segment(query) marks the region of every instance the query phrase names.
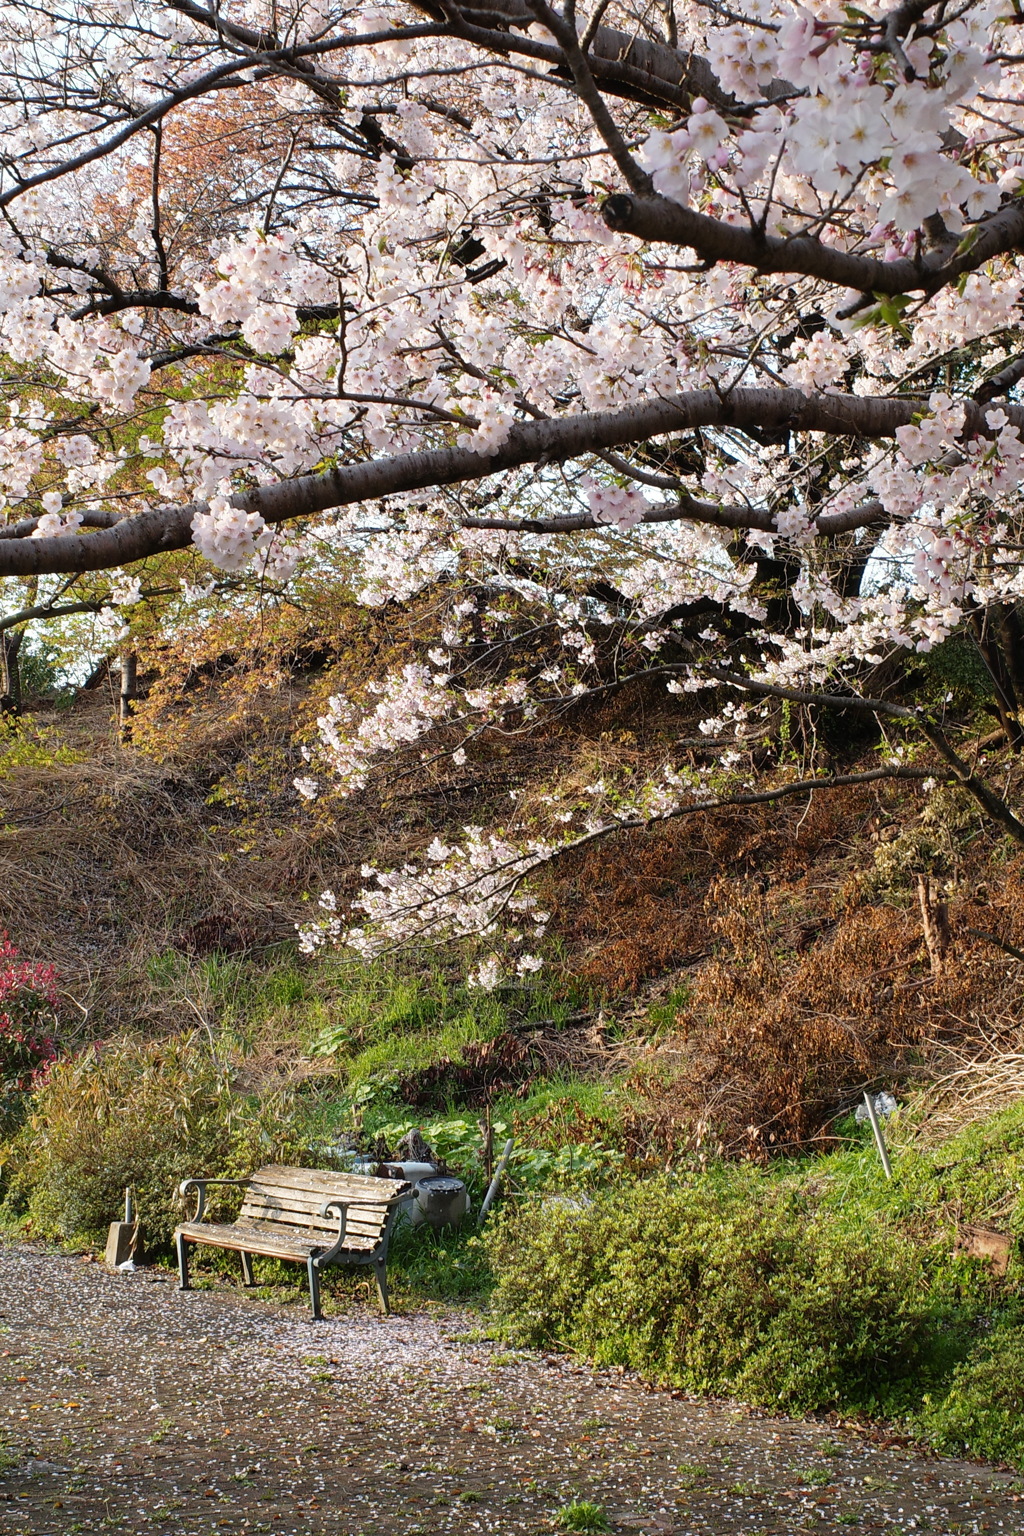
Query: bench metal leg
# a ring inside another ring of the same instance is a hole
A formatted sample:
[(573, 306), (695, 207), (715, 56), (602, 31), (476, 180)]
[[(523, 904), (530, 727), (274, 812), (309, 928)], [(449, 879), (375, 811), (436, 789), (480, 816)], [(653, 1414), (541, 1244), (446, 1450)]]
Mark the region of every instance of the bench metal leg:
[(313, 1320), (320, 1320), (322, 1316), (320, 1297), (320, 1282), (319, 1272), (316, 1266), (314, 1257), (310, 1256), (307, 1263), (311, 1304)]
[(177, 1248), (179, 1275), (179, 1289), (184, 1292), (190, 1289), (188, 1266), (188, 1243), (180, 1232), (177, 1236)]
[(253, 1287), (255, 1283), (252, 1261), (252, 1255), (244, 1251), (240, 1251), (240, 1257), (244, 1283), (248, 1287)]
[(389, 1315), (389, 1303), (386, 1272), (386, 1260), (377, 1258), (374, 1262), (374, 1276), (382, 1315)]

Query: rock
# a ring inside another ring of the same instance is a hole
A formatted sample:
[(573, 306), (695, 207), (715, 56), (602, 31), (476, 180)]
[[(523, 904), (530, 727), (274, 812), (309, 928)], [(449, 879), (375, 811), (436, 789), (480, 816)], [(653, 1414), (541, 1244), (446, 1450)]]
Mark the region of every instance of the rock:
[(434, 1164), (438, 1161), (432, 1148), (427, 1144), (418, 1128), (412, 1128), (399, 1142), (395, 1148), (392, 1161), (411, 1162)]

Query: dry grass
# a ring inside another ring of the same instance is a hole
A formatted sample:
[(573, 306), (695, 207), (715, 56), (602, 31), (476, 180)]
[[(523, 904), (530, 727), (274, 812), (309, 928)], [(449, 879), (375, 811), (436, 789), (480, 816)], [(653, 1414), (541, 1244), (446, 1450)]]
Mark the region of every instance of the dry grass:
[(149, 963), (199, 920), (220, 914), (262, 944), (290, 935), (300, 908), (299, 892), (323, 878), (330, 853), (320, 830), (296, 817), (269, 830), (249, 826), (236, 806), (211, 801), (211, 791), (244, 754), (245, 742), (221, 741), (217, 758), (159, 761), (111, 741), (105, 700), (88, 697), (61, 731), (88, 760), (12, 769), (0, 782), (0, 922), (26, 954), (52, 960), (60, 972), (69, 1003), (69, 1021), (77, 1015), (88, 1032), (168, 1026), (183, 1002), (149, 981)]
[(912, 1116), (907, 1128), (909, 1138), (918, 1146), (935, 1146), (973, 1125), (978, 1124), (1024, 1100), (1024, 1031), (1017, 1029), (1012, 1039), (995, 1037), (983, 1042), (973, 1041), (968, 1048), (938, 1045), (930, 1055), (929, 1070), (936, 1075), (933, 1081), (915, 1097)]

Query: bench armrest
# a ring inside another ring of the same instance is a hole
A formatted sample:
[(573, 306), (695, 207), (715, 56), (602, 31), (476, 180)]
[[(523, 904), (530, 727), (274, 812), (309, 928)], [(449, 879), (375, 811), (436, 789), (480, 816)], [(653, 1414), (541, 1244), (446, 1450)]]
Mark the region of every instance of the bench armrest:
[(322, 1205), (319, 1213), (321, 1217), (326, 1217), (334, 1213), (338, 1214), (339, 1227), (336, 1239), (331, 1248), (319, 1256), (317, 1260), (318, 1265), (330, 1263), (343, 1247), (346, 1232), (348, 1207), (352, 1202), (336, 1198), (329, 1200)]
[(193, 1190), (197, 1192), (197, 1208), (193, 1220), (198, 1223), (203, 1220), (206, 1203), (206, 1189), (212, 1185), (222, 1185), (245, 1186), (249, 1181), (245, 1179), (211, 1178), (192, 1178), (182, 1181), (179, 1187), (179, 1196), (183, 1199)]

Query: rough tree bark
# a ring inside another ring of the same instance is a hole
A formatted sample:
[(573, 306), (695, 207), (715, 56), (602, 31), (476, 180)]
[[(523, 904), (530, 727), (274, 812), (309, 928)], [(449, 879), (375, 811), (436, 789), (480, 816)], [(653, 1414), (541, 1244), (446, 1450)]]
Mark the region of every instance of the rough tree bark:
[(24, 636), (24, 630), (0, 632), (0, 714), (15, 716), (21, 713), (22, 699), (20, 661), (20, 651)]
[(128, 741), (131, 736), (131, 717), (134, 711), (134, 704), (137, 694), (137, 653), (129, 649), (121, 655), (119, 668), (120, 676), (118, 708), (119, 735), (122, 741)]
[(939, 978), (944, 972), (951, 941), (951, 934), (947, 903), (942, 897), (938, 883), (929, 876), (918, 874), (917, 881), (918, 894), (922, 917), (925, 944), (928, 952), (933, 978)]

